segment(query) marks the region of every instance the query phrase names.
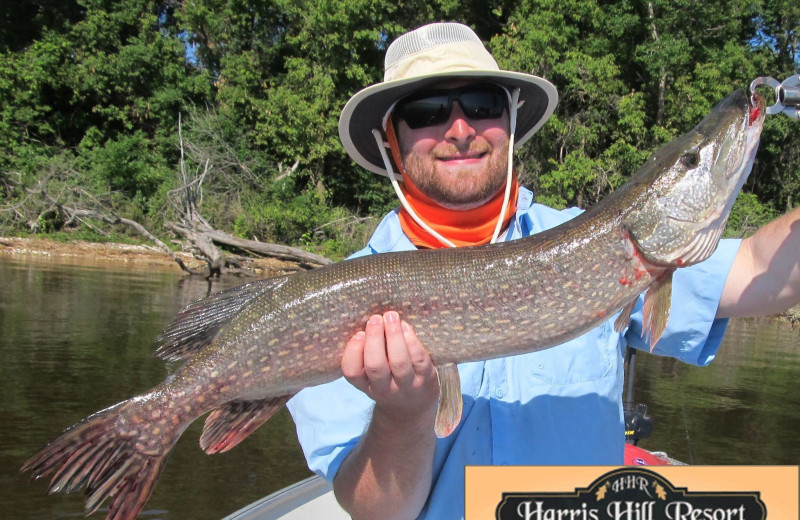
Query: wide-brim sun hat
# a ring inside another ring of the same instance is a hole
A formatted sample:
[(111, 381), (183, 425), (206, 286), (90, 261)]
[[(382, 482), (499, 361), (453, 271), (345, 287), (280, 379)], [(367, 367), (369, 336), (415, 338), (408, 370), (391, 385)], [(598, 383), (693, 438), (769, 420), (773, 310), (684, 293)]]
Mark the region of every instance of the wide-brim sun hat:
[(339, 122), (340, 139), (350, 157), (369, 171), (383, 175), (387, 174), (381, 154), (372, 132), (375, 128), (383, 131), (384, 118), (397, 101), (414, 92), (449, 79), (466, 79), (491, 82), (505, 87), (509, 92), (519, 88), (514, 149), (523, 144), (544, 124), (554, 111), (558, 101), (557, 91), (549, 81), (535, 75), (502, 70), (477, 36), (469, 27), (458, 23), (433, 23), (404, 34), (391, 43), (386, 53), (384, 81), (357, 92), (344, 107)]

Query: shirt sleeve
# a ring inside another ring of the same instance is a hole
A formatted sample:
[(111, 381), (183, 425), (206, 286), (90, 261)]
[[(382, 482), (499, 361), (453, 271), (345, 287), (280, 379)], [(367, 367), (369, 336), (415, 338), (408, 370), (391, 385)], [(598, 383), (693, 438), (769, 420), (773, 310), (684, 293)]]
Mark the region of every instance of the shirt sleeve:
[[(672, 304), (666, 330), (652, 352), (659, 355), (674, 357), (688, 363), (703, 366), (708, 364), (714, 359), (722, 341), (728, 320), (715, 318), (724, 285), (740, 245), (740, 240), (729, 239), (720, 241), (717, 249), (711, 257), (703, 262), (687, 268), (677, 269), (673, 275)], [(629, 345), (639, 349), (649, 351), (650, 347), (642, 338), (642, 297), (640, 297), (626, 335)]]
[(294, 420), (299, 441), (310, 469), (329, 481), (333, 480), (343, 460), (354, 448), (370, 421), (373, 401), (360, 391), (348, 383), (343, 377), (330, 383), (304, 389), (288, 402), (287, 406)]

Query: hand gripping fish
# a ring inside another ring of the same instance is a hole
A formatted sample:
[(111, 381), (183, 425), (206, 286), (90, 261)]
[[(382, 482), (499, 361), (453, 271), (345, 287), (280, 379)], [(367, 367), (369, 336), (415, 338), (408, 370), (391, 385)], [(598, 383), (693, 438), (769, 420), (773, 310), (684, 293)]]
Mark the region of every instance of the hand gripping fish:
[(720, 103), (695, 129), (664, 146), (623, 186), (588, 211), (556, 228), (519, 240), (476, 247), (392, 253), (364, 257), (305, 272), (258, 281), (219, 293), (189, 305), (161, 335), (157, 358), (186, 361), (173, 375), (150, 391), (99, 412), (70, 427), (23, 466), (36, 479), (56, 470), (48, 492), (69, 492), (86, 486), (86, 513), (92, 513), (108, 498), (112, 499), (107, 519), (134, 519), (149, 498), (169, 452), (190, 423), (210, 410), (199, 444), (208, 453), (227, 451), (243, 440), (302, 388), (324, 383), (341, 376), (340, 363), (345, 344), (372, 314), (395, 310), (415, 328), (438, 370), (441, 397), (435, 431), (441, 436), (451, 433), (461, 418), (461, 396), (456, 363), (507, 356), (552, 347), (583, 334), (619, 312), (616, 327), (624, 330), (639, 295), (647, 289), (644, 301), (645, 334), (653, 346), (666, 326), (673, 270), (705, 260), (715, 250), (733, 201), (750, 171), (764, 120), (763, 100), (752, 106), (744, 91), (736, 91)]

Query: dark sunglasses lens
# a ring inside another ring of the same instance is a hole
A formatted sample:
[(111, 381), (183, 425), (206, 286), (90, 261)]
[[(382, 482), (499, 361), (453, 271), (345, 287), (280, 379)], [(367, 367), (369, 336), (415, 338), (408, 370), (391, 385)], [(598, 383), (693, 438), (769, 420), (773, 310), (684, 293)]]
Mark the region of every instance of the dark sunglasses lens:
[(503, 92), (498, 89), (490, 89), (486, 89), (470, 91), (462, 93), (459, 98), (459, 102), (466, 116), (473, 119), (488, 119), (499, 118), (503, 113), (506, 104), (506, 100)]
[(410, 100), (401, 104), (398, 108), (399, 115), (404, 119), (410, 128), (416, 129), (439, 124), (447, 120), (450, 113), (450, 105), (448, 95), (443, 94), (441, 95), (434, 95)]
[(410, 97), (398, 103), (395, 112), (413, 129), (417, 129), (440, 124), (444, 122), (449, 118), (454, 100), (458, 101), (467, 117), (478, 120), (498, 118), (502, 115), (507, 103), (505, 91), (495, 86), (478, 86), (446, 92), (427, 93), (423, 92)]

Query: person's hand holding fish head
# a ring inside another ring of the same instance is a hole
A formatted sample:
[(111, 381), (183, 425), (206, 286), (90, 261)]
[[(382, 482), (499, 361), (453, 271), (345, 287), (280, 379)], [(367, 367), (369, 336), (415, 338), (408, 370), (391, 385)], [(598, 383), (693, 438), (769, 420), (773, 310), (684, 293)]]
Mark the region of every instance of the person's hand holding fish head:
[(387, 419), (406, 421), (415, 417), (433, 423), (437, 406), (439, 387), (435, 369), (428, 353), (409, 324), (401, 320), (397, 312), (390, 311), (381, 316), (376, 314), (370, 318), (364, 331), (358, 332), (347, 344), (341, 364), (342, 372), (349, 382), (376, 402), (375, 410)]

